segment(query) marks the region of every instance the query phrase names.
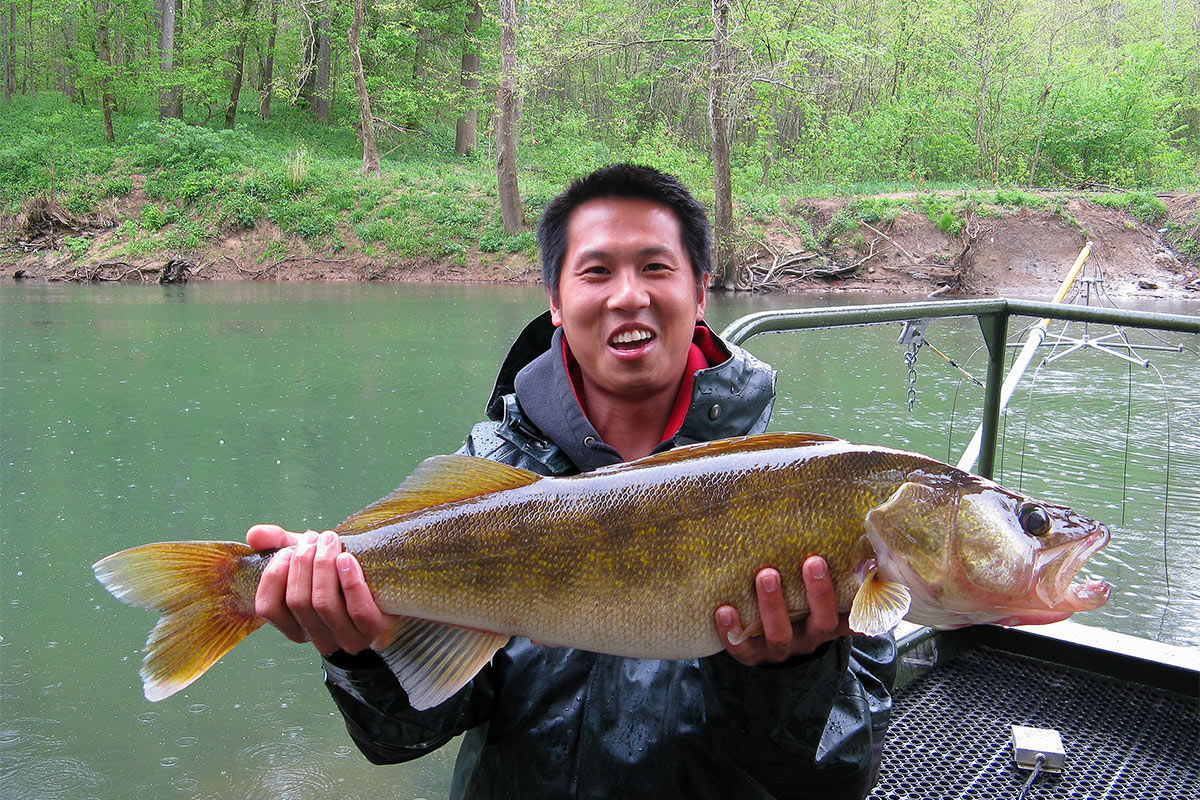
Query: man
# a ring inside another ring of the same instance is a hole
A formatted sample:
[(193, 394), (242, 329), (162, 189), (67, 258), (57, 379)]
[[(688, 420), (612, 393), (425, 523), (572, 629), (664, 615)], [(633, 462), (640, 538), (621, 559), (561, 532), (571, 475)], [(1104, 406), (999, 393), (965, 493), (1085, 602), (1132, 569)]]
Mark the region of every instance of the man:
[[(755, 578), (763, 634), (742, 641), (739, 609), (714, 608), (714, 624), (728, 644), (725, 652), (700, 660), (657, 661), (622, 658), (513, 640), (466, 687), (441, 705), (418, 713), (369, 643), (390, 619), (375, 605), (357, 563), (332, 533), (295, 535), (275, 526), (254, 526), (246, 536), (252, 547), (281, 549), (263, 575), (256, 601), (257, 611), (294, 641), (311, 641), (324, 658), (327, 685), (361, 751), (376, 764), (416, 759), (464, 732), (451, 796), (478, 798), (537, 797), (863, 797), (873, 783), (890, 704), (887, 689), (894, 647), (889, 637), (851, 639), (845, 618), (838, 614), (824, 559), (811, 557), (801, 567), (812, 613), (794, 624), (788, 618), (778, 570), (764, 567)], [(722, 342), (703, 324), (711, 242), (704, 210), (675, 179), (644, 167), (616, 164), (585, 177), (547, 205), (538, 227), (549, 310), (523, 331), (502, 366), (485, 421), (474, 427), (462, 451), (550, 475), (584, 472), (684, 444), (765, 430), (774, 398), (774, 371), (744, 351)]]

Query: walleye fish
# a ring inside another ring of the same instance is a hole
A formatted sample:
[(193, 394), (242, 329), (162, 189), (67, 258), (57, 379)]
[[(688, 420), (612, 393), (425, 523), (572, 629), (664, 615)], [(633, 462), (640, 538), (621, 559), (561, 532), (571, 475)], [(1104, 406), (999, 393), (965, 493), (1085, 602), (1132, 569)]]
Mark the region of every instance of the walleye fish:
[[(709, 656), (724, 647), (712, 617), (718, 605), (733, 604), (746, 624), (743, 636), (761, 633), (753, 577), (764, 566), (780, 570), (789, 612), (797, 619), (808, 613), (800, 564), (811, 554), (826, 557), (841, 610), (849, 610), (851, 629), (868, 634), (884, 633), (902, 619), (943, 629), (978, 623), (1029, 624), (1052, 622), (1104, 604), (1112, 588), (1103, 581), (1071, 582), (1086, 560), (1109, 541), (1109, 528), (1061, 506), (1042, 503), (925, 456), (810, 434), (766, 434), (698, 444), (573, 477), (544, 477), (510, 466), (467, 456), (438, 456), (424, 461), (396, 491), (337, 525), (344, 549), (355, 555), (380, 608), (403, 618), (373, 642), (419, 710), (439, 704), (468, 682), (512, 636), (622, 656), (676, 659)], [(256, 586), (271, 555), (236, 542), (167, 542), (136, 547), (104, 558), (93, 566), (99, 582), (124, 603), (163, 612), (148, 640), (141, 674), (147, 699), (162, 700), (187, 686), (264, 621), (253, 612)]]

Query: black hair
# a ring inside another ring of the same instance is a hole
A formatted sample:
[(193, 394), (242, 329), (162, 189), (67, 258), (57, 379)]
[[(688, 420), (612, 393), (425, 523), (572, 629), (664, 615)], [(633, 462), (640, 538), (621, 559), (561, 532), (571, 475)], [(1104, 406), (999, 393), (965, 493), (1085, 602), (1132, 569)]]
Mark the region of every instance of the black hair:
[(608, 197), (644, 199), (667, 206), (680, 222), (682, 242), (688, 253), (698, 285), (712, 269), (711, 234), (708, 219), (703, 207), (675, 177), (646, 166), (622, 163), (606, 166), (576, 181), (547, 204), (538, 222), (537, 236), (542, 262), (542, 281), (551, 293), (557, 296), (562, 265), (567, 246), (567, 226), (570, 214), (581, 204), (594, 199)]

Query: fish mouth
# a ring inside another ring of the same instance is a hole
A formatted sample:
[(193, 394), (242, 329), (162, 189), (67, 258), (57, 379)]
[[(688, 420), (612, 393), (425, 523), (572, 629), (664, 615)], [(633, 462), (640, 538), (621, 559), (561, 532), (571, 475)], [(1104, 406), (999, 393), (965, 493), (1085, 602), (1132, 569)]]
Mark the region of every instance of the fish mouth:
[(1112, 586), (1103, 580), (1093, 580), (1074, 583), (1075, 577), (1090, 557), (1108, 543), (1111, 537), (1110, 529), (1105, 525), (1099, 523), (1097, 529), (1084, 538), (1039, 553), (1037, 564), (1038, 578), (1036, 586), (1036, 594), (1049, 609), (1070, 613), (1098, 608), (1108, 601)]

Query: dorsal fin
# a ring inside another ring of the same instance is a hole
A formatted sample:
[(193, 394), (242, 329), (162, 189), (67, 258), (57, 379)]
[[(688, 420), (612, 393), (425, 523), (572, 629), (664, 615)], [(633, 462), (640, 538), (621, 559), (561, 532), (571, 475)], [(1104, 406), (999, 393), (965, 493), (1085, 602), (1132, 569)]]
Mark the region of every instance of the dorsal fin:
[(724, 455), (728, 453), (800, 447), (842, 441), (838, 438), (819, 434), (778, 432), (722, 439), (682, 446), (662, 453), (658, 453), (633, 461), (596, 470), (591, 475), (604, 471), (614, 471), (664, 465), (687, 460)]
[(385, 497), (350, 516), (334, 529), (341, 535), (357, 534), (377, 528), (388, 521), (409, 513), (440, 505), (466, 500), (499, 491), (529, 485), (542, 478), (532, 472), (482, 458), (462, 455), (441, 455), (429, 458), (419, 464), (402, 485)]

